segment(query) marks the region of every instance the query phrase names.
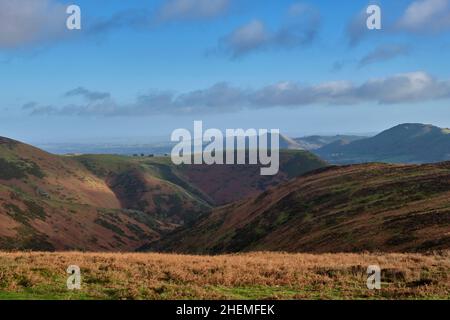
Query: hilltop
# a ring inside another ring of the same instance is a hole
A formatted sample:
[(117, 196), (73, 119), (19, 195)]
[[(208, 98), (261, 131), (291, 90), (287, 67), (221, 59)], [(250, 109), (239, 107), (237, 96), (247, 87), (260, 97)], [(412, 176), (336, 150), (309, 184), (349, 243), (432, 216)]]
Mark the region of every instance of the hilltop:
[(385, 131), (373, 137), (351, 141), (343, 139), (337, 140), (314, 151), (318, 155), (322, 158), (332, 163), (339, 164), (346, 164), (372, 162), (403, 163), (426, 163), (447, 161), (450, 160), (450, 130), (441, 128), (435, 126), (422, 124), (401, 124)]

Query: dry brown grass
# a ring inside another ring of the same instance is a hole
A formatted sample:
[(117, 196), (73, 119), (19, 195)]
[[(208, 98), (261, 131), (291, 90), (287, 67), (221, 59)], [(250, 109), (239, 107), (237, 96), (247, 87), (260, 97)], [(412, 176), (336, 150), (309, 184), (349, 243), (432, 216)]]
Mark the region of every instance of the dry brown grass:
[[(53, 299), (245, 299), (429, 299), (450, 299), (450, 252), (426, 255), (418, 254), (319, 254), (254, 253), (234, 255), (210, 256), (193, 256), (185, 255), (125, 253), (0, 253), (0, 298)], [(366, 288), (366, 267), (375, 264), (382, 268), (382, 290), (372, 291)], [(82, 291), (67, 291), (66, 286), (67, 275), (65, 271), (69, 265), (79, 265), (82, 273)]]

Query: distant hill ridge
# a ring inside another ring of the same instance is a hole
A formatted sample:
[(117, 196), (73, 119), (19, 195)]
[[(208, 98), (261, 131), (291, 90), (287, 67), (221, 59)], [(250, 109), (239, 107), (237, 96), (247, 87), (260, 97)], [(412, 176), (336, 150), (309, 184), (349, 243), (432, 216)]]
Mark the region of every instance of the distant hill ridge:
[(299, 138), (295, 138), (294, 141), (298, 143), (300, 147), (306, 150), (315, 150), (319, 149), (324, 146), (338, 141), (341, 143), (349, 143), (358, 140), (367, 138), (367, 136), (347, 135), (340, 135), (328, 136), (315, 135), (309, 136)]
[(450, 160), (450, 130), (437, 127), (432, 125), (410, 123), (396, 126), (370, 138), (362, 139), (350, 142), (339, 140), (334, 142), (314, 151), (317, 155), (330, 162), (338, 164), (345, 164), (371, 162), (404, 163), (427, 163), (447, 161)]

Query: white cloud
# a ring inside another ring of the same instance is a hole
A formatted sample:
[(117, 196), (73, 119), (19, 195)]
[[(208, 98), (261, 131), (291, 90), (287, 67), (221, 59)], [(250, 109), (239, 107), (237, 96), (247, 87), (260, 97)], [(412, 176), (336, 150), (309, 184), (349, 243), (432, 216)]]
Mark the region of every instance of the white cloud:
[[(56, 0), (0, 0), (0, 49), (13, 49), (30, 46), (39, 46), (57, 41), (74, 34), (68, 31), (66, 27), (66, 20), (68, 16), (66, 12), (67, 6)], [(213, 18), (226, 12), (231, 0), (167, 0), (153, 12), (147, 8), (130, 9), (121, 11), (106, 17), (93, 17), (85, 23), (83, 29), (80, 33), (84, 35), (97, 35), (122, 28), (141, 29), (151, 28), (156, 23)]]
[(439, 81), (428, 74), (423, 72), (413, 72), (411, 73), (399, 74), (384, 78), (369, 80), (359, 86), (347, 81), (328, 82), (312, 86), (306, 86), (293, 83), (283, 83), (270, 86), (257, 91), (254, 96), (256, 99), (251, 104), (261, 106), (282, 106), (291, 107), (320, 104), (338, 105), (364, 103), (392, 104), (405, 103), (413, 103), (450, 98), (450, 81)]
[(380, 103), (387, 104), (418, 102), (450, 98), (450, 81), (440, 81), (426, 73), (422, 72), (414, 72), (410, 73), (396, 75), (383, 79), (370, 80), (355, 90), (357, 98), (375, 101)]
[(369, 35), (392, 34), (402, 32), (413, 34), (419, 34), (440, 33), (450, 30), (450, 0), (415, 0), (408, 5), (405, 10), (394, 22), (390, 23), (385, 20), (382, 30), (375, 32), (370, 32), (366, 25), (367, 16), (365, 10), (361, 11), (351, 19), (347, 26), (346, 33), (352, 46), (357, 44)]
[(174, 21), (181, 20), (204, 19), (212, 18), (221, 15), (228, 9), (231, 0), (167, 0), (157, 11), (156, 17), (159, 22)]
[(450, 0), (419, 0), (413, 2), (406, 10), (405, 12), (398, 22), (397, 27), (402, 30), (414, 32), (439, 32), (450, 27)]
[(235, 30), (229, 35), (225, 37), (222, 41), (225, 48), (231, 52), (234, 57), (237, 57), (254, 50), (260, 49), (267, 45), (270, 42), (271, 36), (262, 22), (258, 20), (253, 20), (247, 24), (240, 27)]
[(66, 8), (61, 4), (52, 0), (0, 0), (0, 48), (10, 49), (54, 40), (63, 37), (66, 30), (65, 24), (67, 16), (65, 12)]
[(220, 39), (217, 51), (224, 52), (234, 59), (256, 51), (274, 49), (291, 49), (309, 44), (316, 38), (320, 25), (320, 15), (314, 8), (297, 2), (288, 9), (288, 13), (282, 26), (275, 30), (271, 30), (260, 20), (253, 20), (237, 28), (229, 34)]

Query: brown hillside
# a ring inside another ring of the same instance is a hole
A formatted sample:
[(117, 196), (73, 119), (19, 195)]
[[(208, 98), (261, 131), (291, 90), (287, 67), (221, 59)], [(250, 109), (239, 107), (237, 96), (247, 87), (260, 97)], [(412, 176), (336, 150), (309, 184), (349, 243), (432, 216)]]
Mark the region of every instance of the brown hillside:
[(71, 158), (52, 155), (34, 147), (6, 138), (0, 138), (0, 247), (4, 249), (59, 250), (77, 250), (110, 251), (133, 250), (152, 239), (158, 238), (161, 230), (169, 226), (139, 212), (122, 208), (120, 201), (105, 180), (89, 171), (83, 164)]
[[(246, 168), (251, 174), (258, 169), (258, 174), (248, 176), (242, 173), (242, 169), (231, 166), (212, 166), (200, 171), (194, 166), (179, 167), (172, 164), (169, 158), (145, 158), (108, 155), (92, 156), (56, 156), (20, 142), (0, 137), (0, 248), (7, 249), (53, 250), (132, 251), (159, 238), (163, 234), (181, 225), (193, 223), (213, 205), (227, 200), (242, 199), (306, 171), (324, 166), (324, 162), (307, 152), (282, 152), (282, 171), (279, 175), (268, 179), (259, 175), (259, 168)], [(227, 199), (226, 193), (210, 192), (212, 186), (221, 190), (231, 189), (237, 193)], [(223, 175), (227, 178), (223, 181), (219, 178)]]
[(180, 252), (216, 253), (258, 250), (267, 250), (297, 252), (350, 252), (367, 250), (371, 251), (404, 252), (424, 251), (450, 248), (450, 162), (430, 165), (400, 165), (372, 164), (327, 168), (301, 177), (249, 199), (216, 209), (193, 226), (175, 232), (152, 248)]
[(0, 184), (4, 186), (12, 187), (30, 195), (35, 195), (45, 199), (51, 196), (52, 200), (64, 201), (68, 201), (106, 208), (116, 209), (120, 209), (120, 204), (115, 195), (104, 181), (91, 173), (81, 164), (68, 157), (61, 157), (50, 154), (31, 146), (6, 138), (0, 138)]
[(223, 165), (219, 166), (197, 165), (182, 166), (180, 169), (181, 173), (191, 185), (193, 185), (211, 198), (215, 205), (222, 205), (226, 204), (259, 194), (259, 193), (288, 180), (310, 171), (327, 166), (325, 162), (307, 151), (295, 150), (282, 150), (280, 154), (280, 170), (278, 174), (274, 176), (260, 176), (260, 165)]

